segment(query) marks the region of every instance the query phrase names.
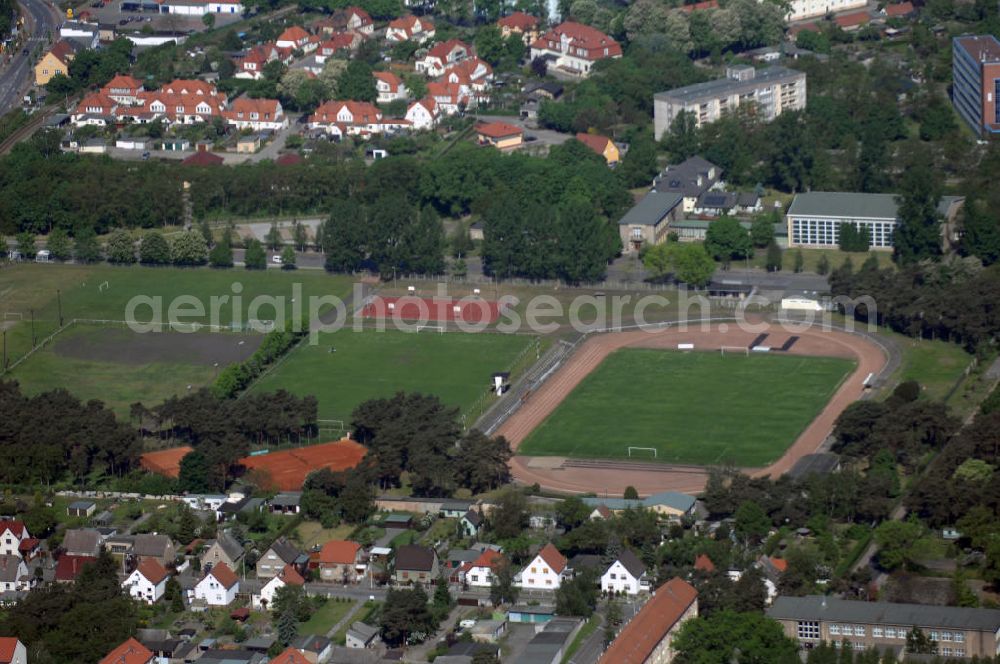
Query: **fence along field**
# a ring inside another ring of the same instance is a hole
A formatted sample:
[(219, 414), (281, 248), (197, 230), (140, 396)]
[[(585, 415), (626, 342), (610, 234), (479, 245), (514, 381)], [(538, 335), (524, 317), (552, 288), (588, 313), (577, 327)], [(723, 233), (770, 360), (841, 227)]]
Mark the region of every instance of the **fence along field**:
[(856, 364), (848, 359), (749, 353), (691, 352), (644, 349), (621, 349), (608, 356), (519, 447), (520, 455), (623, 459), (703, 465), (728, 464), (747, 467), (764, 466), (779, 458), (824, 406)]

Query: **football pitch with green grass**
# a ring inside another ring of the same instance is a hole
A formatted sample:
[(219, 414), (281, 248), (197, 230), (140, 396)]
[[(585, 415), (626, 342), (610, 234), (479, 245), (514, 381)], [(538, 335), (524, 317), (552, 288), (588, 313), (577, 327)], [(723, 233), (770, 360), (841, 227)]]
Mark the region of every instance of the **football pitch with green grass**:
[(518, 452), (525, 455), (623, 459), (654, 461), (652, 452), (634, 449), (630, 458), (628, 446), (655, 448), (657, 462), (703, 465), (716, 464), (757, 467), (776, 461), (818, 414), (856, 364), (847, 359), (770, 354), (749, 354), (623, 349), (610, 354), (521, 445)]
[[(35, 335), (39, 340), (51, 334), (58, 327), (60, 299), (63, 319), (124, 320), (128, 303), (135, 296), (160, 297), (164, 319), (171, 301), (179, 296), (191, 296), (204, 306), (205, 314), (201, 316), (185, 316), (184, 320), (210, 324), (212, 296), (230, 296), (218, 309), (219, 325), (229, 325), (238, 315), (244, 322), (251, 317), (261, 320), (275, 320), (275, 308), (263, 302), (256, 312), (251, 311), (251, 304), (257, 296), (284, 296), (285, 317), (290, 319), (294, 284), (300, 284), (304, 316), (308, 315), (308, 298), (312, 296), (335, 295), (342, 298), (351, 292), (351, 277), (332, 276), (320, 271), (285, 271), (279, 270), (249, 271), (241, 268), (225, 269), (93, 265), (41, 264), (30, 263), (11, 266), (0, 271), (0, 324), (6, 323), (8, 356), (13, 361), (31, 348), (31, 312), (34, 311)], [(138, 321), (150, 320), (150, 307), (140, 305), (134, 313)], [(239, 290), (240, 306), (234, 306), (234, 290)]]
[(491, 404), (495, 397), (488, 395), (492, 372), (507, 371), (520, 356), (519, 367), (524, 368), (536, 360), (534, 345), (539, 340), (530, 336), (481, 333), (437, 332), (363, 331), (342, 330), (337, 332), (320, 334), (318, 345), (303, 343), (252, 387), (253, 391), (272, 391), (282, 389), (297, 395), (316, 395), (321, 419), (343, 420), (345, 427), (355, 406), (371, 398), (390, 397), (398, 391), (423, 393), (438, 396), (445, 404), (459, 408), (468, 415), (468, 425), (480, 414), (479, 406)]

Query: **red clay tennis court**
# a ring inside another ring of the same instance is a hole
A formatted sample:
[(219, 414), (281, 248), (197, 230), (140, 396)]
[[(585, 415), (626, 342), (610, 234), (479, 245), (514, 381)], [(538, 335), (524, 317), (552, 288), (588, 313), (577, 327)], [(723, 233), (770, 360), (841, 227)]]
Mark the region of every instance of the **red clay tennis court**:
[(501, 311), (499, 303), (480, 299), (423, 298), (414, 296), (390, 297), (376, 296), (363, 307), (361, 314), (364, 318), (383, 319), (394, 319), (403, 321), (452, 322), (460, 321), (468, 324), (493, 323), (498, 319)]
[(341, 471), (355, 467), (365, 455), (366, 448), (354, 441), (345, 438), (339, 441), (280, 451), (262, 455), (242, 458), (239, 462), (249, 470), (255, 470), (269, 475), (274, 488), (285, 491), (296, 491), (301, 489), (307, 475), (314, 471), (327, 468), (333, 471)]
[(179, 477), (179, 470), (181, 459), (193, 450), (188, 446), (182, 446), (159, 451), (145, 453), (140, 456), (140, 466), (147, 471), (173, 478)]

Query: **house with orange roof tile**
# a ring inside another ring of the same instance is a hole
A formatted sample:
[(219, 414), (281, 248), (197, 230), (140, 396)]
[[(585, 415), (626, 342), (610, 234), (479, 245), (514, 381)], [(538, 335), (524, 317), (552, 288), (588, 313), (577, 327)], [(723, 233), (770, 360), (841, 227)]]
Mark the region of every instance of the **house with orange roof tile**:
[(857, 30), (871, 22), (872, 18), (867, 10), (860, 11), (839, 15), (834, 17), (834, 23), (839, 27), (845, 31), (852, 31)]
[(445, 115), (454, 115), (470, 107), (472, 100), (468, 93), (463, 91), (462, 86), (458, 84), (452, 84), (441, 82), (431, 82), (427, 84), (427, 91), (428, 97), (434, 100), (440, 112)]
[(530, 59), (541, 58), (549, 62), (553, 66), (568, 73), (583, 77), (589, 76), (594, 63), (604, 59), (622, 57), (622, 47), (613, 38), (592, 27), (574, 22), (564, 22), (546, 32), (531, 44)]
[(304, 586), (305, 580), (293, 564), (286, 564), (282, 570), (263, 585), (258, 593), (254, 593), (251, 597), (251, 603), (256, 609), (266, 610), (273, 605), (274, 597), (280, 589), (288, 585), (299, 586)]
[(364, 39), (374, 34), (374, 22), (369, 14), (362, 8), (355, 6), (351, 6), (343, 9), (336, 10), (331, 16), (317, 20), (311, 24), (314, 31), (329, 34), (338, 32), (357, 31)]
[(696, 558), (694, 564), (694, 569), (700, 571), (708, 573), (714, 572), (716, 568), (712, 560), (705, 554), (699, 554)]
[(414, 63), (417, 71), (431, 77), (441, 76), (448, 66), (459, 63), (474, 54), (472, 47), (458, 39), (450, 39), (450, 40), (436, 44), (421, 58)]
[(594, 134), (584, 133), (576, 133), (576, 139), (585, 145), (603, 158), (610, 165), (615, 165), (620, 162), (621, 156), (620, 151), (616, 144), (610, 139), (606, 137)]
[(32, 539), (25, 525), (22, 521), (8, 519), (0, 521), (0, 555), (20, 555), (20, 547), (22, 541)]
[(234, 60), (237, 70), (235, 78), (258, 80), (262, 78), (265, 65), (270, 62), (279, 59), (278, 47), (273, 42), (252, 47), (242, 57), (238, 57)]
[(433, 23), (425, 17), (419, 17), (408, 15), (389, 22), (386, 32), (386, 40), (393, 43), (407, 41), (414, 41), (421, 44), (435, 37), (435, 28)]
[(501, 150), (513, 150), (522, 146), (524, 131), (519, 127), (502, 122), (491, 122), (482, 124), (476, 126), (477, 139), (480, 145), (496, 147)]
[(651, 598), (635, 616), (620, 632), (599, 660), (599, 664), (645, 664), (649, 662), (671, 662), (676, 654), (672, 646), (673, 640), (684, 624), (698, 615), (697, 590), (680, 578), (675, 577), (658, 588)]
[(486, 549), (478, 558), (470, 563), (468, 568), (464, 574), (465, 582), (472, 587), (491, 587), (494, 573), (504, 564), (505, 560), (504, 556), (498, 551), (491, 549)]
[(547, 543), (529, 563), (515, 576), (514, 584), (522, 588), (529, 589), (555, 590), (559, 588), (563, 579), (568, 577), (568, 569), (567, 560), (552, 543)]
[(137, 79), (131, 76), (127, 75), (118, 74), (109, 81), (101, 90), (103, 94), (120, 104), (127, 105), (135, 105), (139, 103), (138, 94), (144, 90), (142, 83)]
[(0, 637), (0, 664), (27, 664), (27, 653), (25, 645), (16, 637)]
[(286, 650), (270, 660), (270, 664), (313, 664), (313, 662), (300, 652), (293, 647), (288, 647)]
[(357, 101), (327, 101), (318, 107), (308, 120), (309, 129), (319, 129), (339, 139), (349, 135), (366, 137), (372, 134), (381, 133), (384, 129), (382, 112), (376, 107), (370, 103)]
[(234, 601), (239, 590), (239, 577), (224, 563), (219, 563), (211, 568), (196, 585), (194, 591), (195, 599), (200, 601), (209, 606), (226, 606)]
[(359, 567), (363, 567), (361, 563), (362, 547), (356, 542), (345, 540), (331, 540), (323, 544), (315, 558), (310, 560), (310, 567), (317, 569), (320, 577), (323, 581), (346, 583), (351, 583), (357, 580)]
[(132, 598), (152, 605), (161, 598), (165, 593), (166, 584), (170, 574), (164, 566), (154, 559), (146, 558), (141, 560), (137, 566), (122, 584)]
[(273, 99), (254, 99), (244, 96), (238, 98), (233, 101), (229, 110), (223, 112), (223, 116), (228, 124), (235, 126), (239, 130), (251, 130), (256, 131), (271, 130), (275, 131), (288, 127), (288, 120), (283, 111), (280, 101)]
[(35, 85), (44, 87), (58, 72), (67, 77), (69, 64), (75, 56), (77, 49), (76, 43), (65, 39), (59, 39), (52, 47), (39, 61), (34, 67)]
[(598, 520), (611, 518), (613, 514), (611, 510), (604, 504), (600, 504), (595, 506), (589, 516), (589, 520)]
[(274, 44), (280, 48), (302, 49), (309, 41), (310, 34), (303, 27), (294, 25), (287, 28), (280, 34)]
[(110, 653), (100, 660), (99, 664), (153, 664), (156, 660), (154, 654), (136, 639), (132, 637), (111, 651)]
[(425, 97), (424, 99), (418, 100), (411, 103), (408, 107), (405, 115), (405, 119), (410, 122), (413, 129), (418, 130), (431, 129), (435, 127), (440, 119), (441, 111), (437, 103), (433, 97)]
[(92, 92), (82, 97), (70, 119), (75, 126), (107, 126), (109, 118), (113, 118), (119, 103), (101, 92)]
[(509, 15), (501, 18), (497, 22), (497, 26), (501, 32), (501, 36), (505, 39), (515, 34), (520, 35), (525, 45), (529, 45), (537, 39), (539, 35), (539, 22), (538, 18), (524, 12), (516, 11)]
[(909, 16), (913, 14), (915, 10), (914, 5), (908, 1), (886, 5), (881, 11), (887, 18), (901, 18)]
[(316, 58), (319, 63), (325, 63), (326, 59), (341, 51), (352, 51), (359, 47), (363, 40), (359, 32), (339, 32), (331, 34), (319, 43), (316, 53)]
[(401, 78), (392, 72), (384, 71), (372, 72), (376, 82), (376, 87), (378, 95), (377, 99), (378, 103), (386, 103), (397, 100), (407, 99), (409, 92)]

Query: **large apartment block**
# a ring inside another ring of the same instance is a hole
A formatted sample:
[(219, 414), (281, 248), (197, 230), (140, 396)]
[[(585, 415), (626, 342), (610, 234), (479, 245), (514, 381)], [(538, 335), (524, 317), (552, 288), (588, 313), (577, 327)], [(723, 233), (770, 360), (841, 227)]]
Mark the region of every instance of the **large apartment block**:
[(656, 141), (668, 132), (675, 118), (683, 111), (691, 112), (696, 119), (698, 126), (715, 121), (742, 106), (753, 105), (753, 113), (768, 123), (784, 111), (804, 109), (806, 104), (806, 73), (779, 66), (774, 66), (761, 69), (746, 65), (728, 66), (725, 78), (654, 94), (654, 129)]
[(976, 656), (989, 657), (999, 656), (1000, 610), (881, 602), (852, 601), (823, 596), (791, 597), (779, 596), (767, 611), (768, 616), (781, 623), (787, 636), (795, 639), (807, 649), (824, 641), (856, 650), (898, 648), (905, 647), (907, 634), (915, 627), (919, 627), (937, 646), (937, 653), (944, 657), (968, 658)]
[(792, 0), (789, 4), (789, 12), (786, 18), (790, 21), (796, 21), (804, 19), (823, 16), (852, 9), (864, 8), (867, 4), (866, 0)]
[(1000, 107), (997, 102), (1000, 91), (1000, 41), (992, 35), (964, 35), (953, 39), (953, 104), (959, 114), (980, 137), (1000, 133)]

